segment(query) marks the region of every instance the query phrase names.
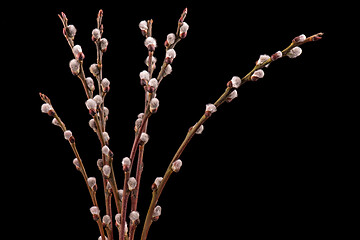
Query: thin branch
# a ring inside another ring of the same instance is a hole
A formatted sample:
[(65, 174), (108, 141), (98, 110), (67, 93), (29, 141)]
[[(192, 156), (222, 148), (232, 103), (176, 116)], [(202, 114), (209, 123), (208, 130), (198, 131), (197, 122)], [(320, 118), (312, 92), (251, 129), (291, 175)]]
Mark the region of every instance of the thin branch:
[[(212, 114), (205, 113), (200, 119), (188, 132), (185, 138), (175, 154), (172, 159), (168, 167), (158, 188), (153, 190), (152, 198), (145, 221), (142, 233), (141, 240), (146, 240), (147, 238), (148, 232), (152, 222), (152, 217), (154, 209), (163, 190), (168, 180), (173, 172), (172, 168), (172, 164), (178, 159), (179, 159), (182, 153), (185, 149), (188, 144), (199, 128)], [(302, 42), (297, 42), (293, 41), (289, 46), (282, 51), (282, 56), (285, 56), (294, 48), (308, 42), (319, 40), (324, 33), (319, 33), (307, 38)], [(274, 61), (273, 58), (269, 58), (269, 59), (260, 64), (257, 64), (246, 76), (241, 79), (241, 85), (250, 80), (252, 75), (255, 71), (264, 67)], [(225, 91), (218, 99), (214, 104), (217, 108), (226, 101), (230, 94), (235, 88), (229, 84)]]

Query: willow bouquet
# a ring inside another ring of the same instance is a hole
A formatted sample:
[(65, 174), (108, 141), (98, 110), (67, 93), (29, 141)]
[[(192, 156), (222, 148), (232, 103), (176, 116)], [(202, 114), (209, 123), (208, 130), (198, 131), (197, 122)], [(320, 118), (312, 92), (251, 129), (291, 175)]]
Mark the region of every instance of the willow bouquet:
[[(138, 235), (143, 240), (147, 239), (150, 226), (159, 219), (162, 210), (158, 201), (167, 182), (172, 174), (180, 171), (182, 164), (181, 155), (184, 150), (195, 134), (201, 134), (204, 129), (204, 124), (217, 110), (224, 102), (229, 103), (237, 97), (237, 90), (240, 86), (249, 81), (256, 81), (264, 77), (264, 70), (273, 62), (283, 57), (295, 58), (302, 54), (301, 45), (321, 39), (323, 33), (318, 33), (309, 37), (302, 34), (294, 38), (289, 46), (270, 55), (261, 55), (256, 62), (254, 67), (248, 74), (243, 77), (234, 76), (228, 81), (224, 92), (214, 103), (210, 103), (205, 106), (204, 113), (194, 125), (190, 126), (185, 138), (170, 162), (163, 176), (154, 176), (154, 181), (150, 183), (140, 183), (143, 170), (143, 160), (146, 143), (150, 140), (147, 131), (150, 117), (158, 111), (160, 101), (157, 95), (157, 91), (165, 77), (172, 73), (172, 68), (176, 55), (175, 46), (182, 40), (186, 38), (190, 26), (184, 21), (188, 12), (186, 8), (178, 20), (175, 33), (169, 33), (164, 42), (166, 53), (161, 64), (158, 63), (155, 53), (158, 43), (152, 36), (152, 30), (153, 20), (144, 20), (139, 23), (139, 27), (144, 38), (144, 43), (147, 53), (145, 63), (147, 67), (139, 74), (140, 84), (144, 90), (144, 110), (140, 113), (135, 121), (134, 128), (135, 134), (129, 156), (122, 158), (122, 172), (113, 167), (114, 155), (109, 144), (110, 137), (106, 129), (106, 125), (109, 115), (109, 110), (105, 105), (106, 96), (110, 91), (110, 80), (103, 76), (103, 57), (107, 50), (109, 42), (104, 36), (104, 30), (102, 22), (103, 16), (102, 9), (98, 13), (95, 27), (91, 34), (91, 39), (94, 43), (97, 55), (96, 62), (90, 65), (89, 71), (93, 77), (87, 76), (84, 66), (85, 55), (80, 45), (75, 44), (75, 38), (77, 30), (75, 26), (70, 24), (64, 12), (58, 15), (63, 25), (63, 34), (74, 56), (69, 65), (72, 74), (79, 79), (83, 87), (86, 98), (85, 105), (91, 117), (88, 123), (90, 127), (98, 137), (100, 143), (99, 150), (100, 159), (92, 163), (81, 158), (76, 146), (76, 141), (71, 131), (67, 129), (49, 98), (40, 92), (41, 99), (45, 102), (41, 107), (41, 111), (52, 117), (52, 123), (62, 129), (65, 138), (69, 143), (75, 155), (73, 162), (76, 169), (81, 173), (93, 204), (90, 208), (92, 216), (98, 227), (100, 235), (99, 239), (114, 239), (117, 235), (120, 240), (133, 240), (138, 226), (142, 221), (143, 227)], [(147, 213), (141, 214), (137, 211), (140, 185), (152, 188), (152, 198)], [(89, 177), (86, 172), (85, 164), (97, 164), (101, 178)], [(98, 198), (101, 194), (104, 198), (105, 206), (99, 206)], [(97, 193), (101, 187), (104, 194)]]

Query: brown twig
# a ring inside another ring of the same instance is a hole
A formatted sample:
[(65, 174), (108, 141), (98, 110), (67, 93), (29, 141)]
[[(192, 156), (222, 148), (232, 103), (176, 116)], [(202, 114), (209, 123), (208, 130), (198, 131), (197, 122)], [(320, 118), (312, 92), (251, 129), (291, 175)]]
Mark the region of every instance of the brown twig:
[[(77, 160), (78, 165), (76, 166), (77, 170), (81, 173), (85, 182), (91, 198), (93, 205), (94, 206), (98, 207), (98, 204), (96, 196), (96, 189), (91, 188), (88, 182), (88, 177), (82, 160), (78, 151), (76, 147), (75, 138), (71, 136), (68, 141), (72, 149)], [(56, 119), (59, 126), (65, 134), (67, 130), (65, 125), (60, 118), (51, 104), (51, 103), (50, 99), (44, 94), (40, 93), (39, 94), (42, 100), (46, 103), (50, 104), (52, 108), (48, 113), (48, 114)], [(101, 218), (96, 220), (102, 239), (105, 240), (105, 235), (101, 220)]]
[[(184, 140), (173, 157), (164, 175), (163, 179), (160, 184), (157, 188), (153, 190), (152, 198), (145, 221), (142, 233), (141, 240), (146, 240), (147, 238), (148, 232), (152, 222), (152, 217), (154, 209), (163, 190), (168, 180), (173, 172), (172, 168), (172, 164), (178, 159), (179, 159), (182, 153), (185, 149), (188, 144), (199, 128), (212, 114), (205, 113), (200, 119), (188, 132)], [(294, 48), (308, 42), (319, 40), (324, 33), (319, 33), (307, 38), (302, 42), (293, 42), (286, 48), (282, 52), (282, 56), (285, 56)], [(260, 69), (274, 61), (271, 57), (269, 59), (260, 64), (257, 64), (246, 76), (241, 79), (241, 85), (250, 80), (252, 75), (256, 70)], [(221, 104), (225, 102), (229, 95), (234, 89), (229, 83), (225, 91), (218, 99), (214, 104), (218, 108)]]

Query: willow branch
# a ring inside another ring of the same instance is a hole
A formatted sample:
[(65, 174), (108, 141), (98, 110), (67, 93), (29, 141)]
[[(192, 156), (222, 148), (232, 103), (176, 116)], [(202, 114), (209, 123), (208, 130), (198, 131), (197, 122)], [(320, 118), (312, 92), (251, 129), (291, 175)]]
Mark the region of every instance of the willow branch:
[[(173, 172), (172, 168), (172, 164), (179, 158), (192, 138), (200, 127), (211, 115), (206, 112), (195, 125), (191, 128), (189, 130), (185, 138), (175, 154), (172, 159), (163, 177), (163, 179), (157, 188), (153, 190), (152, 198), (145, 221), (142, 233), (141, 240), (146, 240), (150, 226), (151, 226), (154, 209), (165, 186), (168, 180)], [(319, 40), (324, 33), (319, 33), (305, 39), (304, 41), (300, 42), (293, 41), (289, 46), (282, 51), (282, 56), (286, 56), (292, 49), (305, 43)], [(270, 58), (259, 65), (258, 63), (246, 76), (241, 79), (241, 85), (250, 80), (253, 73), (257, 70), (261, 69), (277, 59)], [(229, 81), (228, 86), (224, 92), (217, 100), (214, 104), (217, 108), (226, 101), (231, 93), (235, 89)]]

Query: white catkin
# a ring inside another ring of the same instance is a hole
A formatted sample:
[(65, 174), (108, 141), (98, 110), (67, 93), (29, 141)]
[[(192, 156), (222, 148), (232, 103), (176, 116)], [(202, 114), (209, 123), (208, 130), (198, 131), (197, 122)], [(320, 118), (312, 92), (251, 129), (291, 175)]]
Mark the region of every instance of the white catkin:
[(150, 46), (148, 45), (153, 45), (155, 48), (157, 45), (156, 40), (152, 37), (147, 37), (144, 43), (145, 46), (148, 47)]
[(131, 163), (131, 161), (129, 157), (124, 157), (126, 158), (123, 158), (122, 162), (122, 166), (130, 167)]
[(70, 130), (66, 130), (64, 133), (64, 138), (67, 140), (71, 139), (69, 138), (72, 137), (72, 132)]
[(103, 218), (103, 223), (107, 225), (111, 224), (111, 219), (109, 215), (104, 215)]
[(161, 206), (157, 205), (154, 209), (152, 217), (159, 217), (161, 214), (162, 209)]
[(196, 131), (195, 133), (197, 134), (201, 134), (203, 132), (204, 128), (204, 127), (202, 124)]
[(141, 133), (140, 137), (140, 141), (144, 144), (146, 144), (149, 140), (149, 135), (146, 133)]
[(98, 75), (99, 75), (100, 72), (97, 64), (92, 64), (89, 69), (92, 74), (96, 77)]
[(103, 98), (99, 95), (95, 95), (97, 96), (93, 97), (93, 100), (98, 104), (96, 105), (101, 105), (102, 101), (103, 103)]
[(134, 190), (136, 188), (137, 184), (137, 182), (135, 178), (134, 177), (130, 177), (132, 178), (129, 178), (128, 183), (127, 181), (128, 188), (130, 191)]
[(76, 59), (72, 59), (69, 63), (69, 65), (70, 69), (73, 74), (78, 74), (80, 71), (80, 64), (78, 60)]
[(169, 58), (174, 59), (176, 56), (176, 51), (174, 49), (170, 49), (166, 51), (166, 58)]
[(93, 29), (92, 34), (93, 37), (97, 40), (101, 37), (101, 33), (99, 29), (98, 28), (94, 28), (96, 29)]
[(111, 171), (111, 169), (109, 165), (104, 165), (103, 168), (103, 173), (106, 177), (110, 177)]
[(172, 168), (172, 169), (174, 172), (178, 172), (180, 169), (182, 165), (182, 161), (180, 159), (176, 160), (174, 163), (173, 161)]
[(233, 76), (231, 80), (232, 86), (234, 88), (239, 88), (241, 84), (241, 78), (237, 76)]
[(97, 108), (97, 104), (95, 100), (91, 99), (88, 99), (85, 103), (86, 106), (88, 110), (95, 110)]
[(185, 22), (183, 22), (182, 26), (180, 28), (180, 33), (187, 32), (189, 28), (189, 25)]
[(104, 88), (109, 86), (110, 85), (110, 81), (106, 78), (103, 78), (103, 80), (101, 82), (102, 87)]
[(263, 54), (265, 55), (260, 55), (260, 56), (256, 64), (257, 65), (259, 65), (263, 63), (269, 59), (271, 57), (269, 55)]
[(157, 177), (154, 182), (157, 187), (159, 187), (160, 184), (163, 179), (162, 177)]
[(303, 50), (299, 47), (295, 47), (289, 51), (287, 55), (289, 58), (295, 58), (301, 55), (302, 51)]
[(94, 215), (99, 215), (100, 213), (100, 211), (98, 207), (96, 206), (94, 206), (90, 208), (90, 212)]
[(170, 45), (174, 43), (175, 41), (176, 36), (175, 35), (174, 33), (171, 33), (167, 35), (167, 40)]
[(142, 20), (139, 24), (139, 28), (142, 30), (147, 30), (148, 29), (147, 22), (148, 21)]
[(141, 80), (142, 79), (143, 79), (148, 81), (150, 77), (150, 75), (148, 71), (144, 70), (142, 72), (141, 71), (139, 75)]
[(102, 147), (102, 153), (106, 155), (108, 155), (110, 151), (109, 147), (105, 145), (105, 146)]
[(227, 99), (232, 100), (238, 96), (237, 90), (233, 90), (228, 96)]
[(139, 212), (135, 211), (132, 211), (129, 215), (129, 217), (131, 221), (135, 221), (139, 219)]
[(91, 188), (95, 186), (96, 184), (96, 178), (94, 177), (89, 177), (87, 180), (87, 182), (90, 187)]
[(152, 100), (151, 98), (150, 105), (150, 111), (152, 111), (158, 108), (159, 106), (159, 100), (157, 98), (153, 98)]
[(215, 105), (213, 104), (206, 104), (206, 111), (213, 113), (217, 111), (217, 109)]
[(46, 103), (44, 103), (43, 105), (42, 103), (41, 110), (42, 113), (48, 113), (51, 109), (52, 111), (52, 106), (50, 104)]
[(167, 64), (166, 68), (165, 68), (163, 76), (165, 77), (166, 76), (170, 74), (171, 74), (172, 70), (172, 68), (171, 64)]
[(74, 25), (68, 25), (67, 29), (69, 37), (71, 38), (75, 37), (77, 31)]
[(152, 78), (148, 83), (149, 86), (155, 88), (153, 89), (157, 89), (158, 85), (158, 82), (156, 78)]

